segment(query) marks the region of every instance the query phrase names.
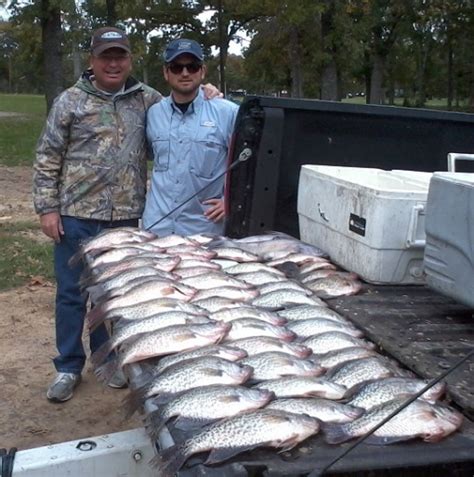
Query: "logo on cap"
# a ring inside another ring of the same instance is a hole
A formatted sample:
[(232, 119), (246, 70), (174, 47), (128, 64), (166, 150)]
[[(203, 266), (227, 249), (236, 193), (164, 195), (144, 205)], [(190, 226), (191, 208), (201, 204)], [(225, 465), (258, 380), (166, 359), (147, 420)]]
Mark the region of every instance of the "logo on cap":
[(122, 35), (120, 33), (112, 31), (108, 32), (106, 32), (101, 35), (101, 38), (104, 39), (121, 39), (122, 37)]
[(186, 49), (190, 49), (191, 47), (191, 42), (187, 41), (181, 41), (178, 45), (178, 50)]

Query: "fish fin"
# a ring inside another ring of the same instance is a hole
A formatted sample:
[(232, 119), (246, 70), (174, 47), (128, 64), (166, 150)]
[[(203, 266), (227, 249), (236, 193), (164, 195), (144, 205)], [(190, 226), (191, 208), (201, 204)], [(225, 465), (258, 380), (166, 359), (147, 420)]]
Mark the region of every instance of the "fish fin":
[(353, 438), (346, 431), (344, 426), (339, 424), (331, 423), (322, 423), (322, 429), (324, 433), (326, 442), (330, 444), (337, 444), (345, 442)]
[(143, 386), (141, 387), (130, 391), (128, 395), (123, 399), (122, 404), (125, 410), (126, 414), (125, 418), (127, 419), (131, 417), (140, 407), (143, 403), (147, 395), (148, 390), (148, 386)]
[(149, 465), (157, 471), (156, 474), (162, 477), (174, 477), (187, 460), (187, 456), (185, 452), (185, 447), (182, 445), (175, 445), (161, 451), (161, 452), (152, 459), (150, 460)]
[(212, 449), (206, 461), (205, 460), (205, 465), (211, 464), (215, 464), (229, 459), (243, 452), (251, 450), (265, 444), (257, 444), (259, 445), (245, 446), (237, 446), (229, 448), (222, 448)]
[(119, 365), (119, 361), (117, 355), (93, 371), (100, 382), (108, 383), (113, 376), (117, 372)]
[(178, 396), (184, 392), (172, 393), (162, 392), (157, 395), (153, 396), (153, 402), (157, 405), (162, 405), (167, 403), (172, 399)]
[(221, 376), (224, 374), (222, 370), (213, 368), (204, 368), (202, 369), (203, 373), (204, 373), (209, 376)]
[(295, 434), (280, 443), (279, 443), (278, 447), (279, 447), (278, 453), (281, 453), (286, 452), (294, 448), (299, 443), (298, 434), (295, 433)]
[(168, 420), (168, 418), (163, 415), (162, 409), (154, 411), (147, 415), (145, 419), (145, 427), (148, 434), (152, 440), (157, 440), (161, 429), (165, 425)]
[(168, 286), (170, 287), (165, 287), (161, 289), (160, 294), (165, 297), (172, 294), (176, 290), (174, 287)]
[(174, 427), (182, 431), (189, 432), (205, 426), (216, 420), (212, 418), (208, 419), (202, 419), (190, 418), (182, 416), (178, 416), (174, 423)]
[(98, 368), (102, 364), (113, 349), (112, 339), (109, 339), (100, 346), (96, 351), (91, 354), (90, 359), (92, 364), (94, 368)]
[(217, 397), (217, 401), (224, 404), (229, 403), (241, 402), (241, 397), (238, 395), (223, 395)]

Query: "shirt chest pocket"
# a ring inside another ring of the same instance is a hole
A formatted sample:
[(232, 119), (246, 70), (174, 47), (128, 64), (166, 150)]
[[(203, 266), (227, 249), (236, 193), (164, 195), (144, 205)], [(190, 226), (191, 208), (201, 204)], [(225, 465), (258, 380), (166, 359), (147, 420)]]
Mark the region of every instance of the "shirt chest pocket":
[(194, 142), (194, 151), (191, 152), (190, 171), (197, 176), (205, 178), (213, 178), (217, 173), (221, 172), (220, 167), (225, 160), (226, 154), (226, 143), (217, 134), (216, 128), (200, 128), (196, 134)]
[(161, 135), (163, 136), (158, 136), (151, 142), (152, 148), (154, 161), (153, 170), (160, 172), (166, 171), (169, 169), (170, 153), (170, 140), (169, 136)]

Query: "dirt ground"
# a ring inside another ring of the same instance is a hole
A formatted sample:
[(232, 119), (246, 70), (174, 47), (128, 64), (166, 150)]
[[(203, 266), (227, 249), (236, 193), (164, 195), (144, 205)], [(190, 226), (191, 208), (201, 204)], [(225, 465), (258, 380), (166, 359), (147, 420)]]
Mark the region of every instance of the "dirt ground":
[[(48, 383), (53, 379), (55, 372), (51, 359), (56, 355), (54, 332), (54, 284), (36, 280), (28, 285), (0, 294), (0, 448), (16, 447), (20, 450), (135, 428), (141, 425), (138, 418), (125, 421), (120, 402), (129, 391), (112, 389), (99, 383), (87, 365), (82, 384), (78, 387), (72, 400), (62, 404), (51, 404), (46, 399), (45, 394)], [(36, 220), (31, 203), (31, 192), (32, 172), (30, 168), (17, 167), (13, 168), (0, 166), (0, 221), (27, 220)]]

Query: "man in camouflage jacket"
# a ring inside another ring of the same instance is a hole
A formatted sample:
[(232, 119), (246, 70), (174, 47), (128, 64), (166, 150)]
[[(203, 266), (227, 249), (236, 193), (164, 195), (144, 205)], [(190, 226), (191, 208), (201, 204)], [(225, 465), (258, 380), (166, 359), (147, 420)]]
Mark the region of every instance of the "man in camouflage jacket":
[[(82, 337), (87, 297), (82, 296), (79, 284), (82, 264), (71, 268), (67, 262), (78, 250), (81, 242), (96, 235), (106, 228), (124, 226), (137, 226), (143, 210), (146, 190), (146, 167), (145, 122), (147, 108), (161, 99), (160, 93), (130, 77), (132, 63), (129, 40), (122, 30), (106, 27), (98, 30), (92, 35), (90, 67), (73, 87), (66, 90), (56, 99), (38, 143), (34, 172), (33, 194), (35, 209), (39, 215), (43, 232), (55, 241), (54, 257), (57, 286), (56, 305), (56, 342), (59, 355), (53, 360), (58, 374), (48, 390), (47, 397), (52, 402), (62, 402), (71, 398), (75, 387), (79, 384), (85, 361)], [(91, 352), (97, 350), (109, 337), (104, 325), (89, 335)], [(125, 383), (118, 378), (109, 383), (114, 387), (122, 387)]]

